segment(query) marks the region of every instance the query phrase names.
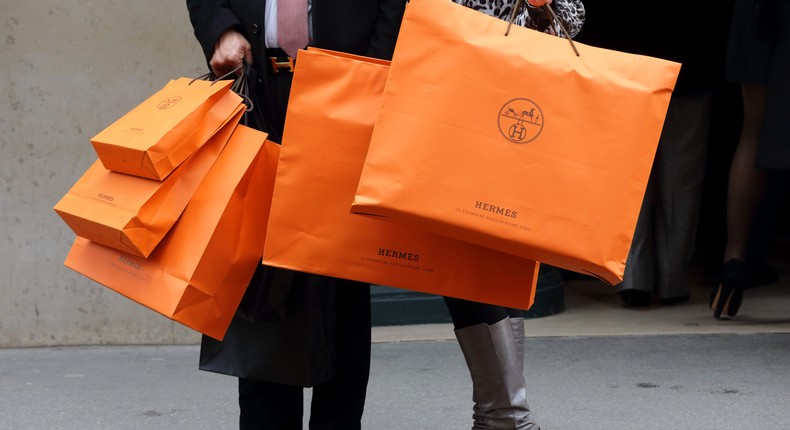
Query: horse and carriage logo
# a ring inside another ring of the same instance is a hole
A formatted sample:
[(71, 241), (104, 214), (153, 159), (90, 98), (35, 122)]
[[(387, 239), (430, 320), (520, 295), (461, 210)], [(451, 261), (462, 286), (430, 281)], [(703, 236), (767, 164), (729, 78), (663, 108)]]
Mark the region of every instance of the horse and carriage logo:
[(543, 114), (539, 106), (529, 99), (521, 98), (516, 98), (506, 103), (501, 109), (498, 116), (498, 123), (499, 129), (503, 136), (510, 141), (516, 143), (527, 143), (536, 139), (543, 129), (544, 121)]
[(160, 102), (157, 107), (160, 110), (164, 110), (169, 108), (175, 105), (181, 100), (181, 96), (172, 96), (174, 97), (169, 97), (169, 98)]

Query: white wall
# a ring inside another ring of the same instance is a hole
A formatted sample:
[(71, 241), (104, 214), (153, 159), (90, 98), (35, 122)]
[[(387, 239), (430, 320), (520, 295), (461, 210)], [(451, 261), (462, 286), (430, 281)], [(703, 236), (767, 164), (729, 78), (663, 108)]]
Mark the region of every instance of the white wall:
[(184, 1), (69, 0), (65, 1), (1, 0), (0, 5), (0, 211), (0, 347), (91, 344), (164, 343), (191, 343), (200, 340), (197, 334), (65, 268), (62, 264), (74, 236), (51, 208), (96, 158), (88, 139), (175, 77), (201, 75), (206, 65), (192, 33)]

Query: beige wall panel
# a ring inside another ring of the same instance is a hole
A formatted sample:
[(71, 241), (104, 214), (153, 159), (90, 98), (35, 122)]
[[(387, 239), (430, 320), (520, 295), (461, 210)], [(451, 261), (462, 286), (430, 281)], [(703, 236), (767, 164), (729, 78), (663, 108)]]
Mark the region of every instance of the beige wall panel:
[(82, 277), (62, 265), (74, 236), (51, 208), (96, 158), (88, 139), (175, 77), (201, 75), (206, 63), (193, 36), (184, 1), (135, 1), (75, 0), (59, 1), (1, 0), (0, 7), (0, 197), (0, 347), (14, 347), (85, 344), (193, 343), (200, 339), (197, 334)]

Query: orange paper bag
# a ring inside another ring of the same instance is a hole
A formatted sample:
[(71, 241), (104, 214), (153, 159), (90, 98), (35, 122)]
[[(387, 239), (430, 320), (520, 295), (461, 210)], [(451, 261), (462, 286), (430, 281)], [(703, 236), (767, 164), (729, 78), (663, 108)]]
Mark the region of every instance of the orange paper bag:
[(389, 69), (388, 62), (311, 49), (300, 53), (291, 91), (264, 252), (264, 263), (272, 266), (517, 308), (528, 309), (533, 301), (538, 266), (536, 262), (387, 221), (351, 214), (349, 210), (364, 160)]
[(110, 171), (104, 168), (97, 160), (53, 208), (77, 236), (139, 256), (148, 257), (182, 213), (203, 179), (219, 155), (243, 114), (243, 109), (240, 105), (237, 114), (201, 148), (163, 181), (158, 181)]
[(181, 78), (171, 81), (160, 90), (92, 138), (91, 142), (104, 167), (109, 170), (152, 179), (162, 180), (209, 139), (219, 128), (231, 118), (242, 103), (242, 98), (229, 90), (232, 81), (210, 81)]
[(387, 217), (438, 233), (566, 269), (593, 275), (613, 284), (620, 282), (668, 104), (681, 65), (667, 61), (576, 44), (581, 56), (576, 56), (567, 40), (514, 25), (505, 37), (508, 23), (445, 0), (415, 0), (410, 2), (401, 29), (380, 111), (351, 211)]
[(265, 140), (267, 134), (239, 125), (178, 221), (147, 260), (78, 237), (65, 261), (66, 266), (123, 295), (161, 314), (215, 339), (222, 340), (256, 267), (260, 263), (279, 148), (277, 144)]

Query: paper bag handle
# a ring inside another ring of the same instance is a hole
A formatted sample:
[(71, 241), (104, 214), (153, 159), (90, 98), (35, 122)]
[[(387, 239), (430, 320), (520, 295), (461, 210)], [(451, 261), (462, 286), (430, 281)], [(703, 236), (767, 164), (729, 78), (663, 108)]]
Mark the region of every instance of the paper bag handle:
[[(246, 112), (251, 112), (254, 108), (253, 102), (249, 92), (249, 85), (246, 70), (247, 66), (246, 61), (242, 61), (242, 65), (220, 77), (216, 77), (213, 72), (209, 72), (203, 75), (197, 77), (190, 81), (190, 85), (197, 80), (206, 80), (214, 82), (226, 79), (231, 76), (237, 75), (230, 89), (242, 98), (246, 106)], [(245, 71), (240, 74), (237, 73), (242, 70)]]

